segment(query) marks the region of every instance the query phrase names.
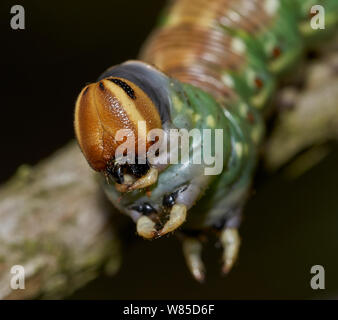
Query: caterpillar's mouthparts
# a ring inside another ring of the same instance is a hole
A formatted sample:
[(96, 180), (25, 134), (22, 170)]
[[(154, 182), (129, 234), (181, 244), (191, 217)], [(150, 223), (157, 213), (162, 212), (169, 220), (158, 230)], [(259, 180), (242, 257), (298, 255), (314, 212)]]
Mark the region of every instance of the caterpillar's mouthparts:
[(124, 176), (130, 179), (124, 179), (124, 183), (122, 184), (116, 183), (115, 186), (116, 190), (120, 192), (125, 192), (132, 191), (138, 189), (146, 188), (146, 187), (150, 186), (156, 182), (158, 178), (158, 169), (151, 167), (147, 173), (143, 176), (140, 178), (136, 180), (132, 177), (128, 175)]
[(175, 230), (183, 224), (186, 219), (187, 211), (187, 207), (183, 204), (175, 204), (172, 208), (169, 215), (169, 220), (165, 224), (162, 229), (158, 230), (156, 227), (156, 223), (146, 216), (142, 216), (138, 219), (136, 228), (138, 234), (144, 238), (149, 239), (157, 238)]

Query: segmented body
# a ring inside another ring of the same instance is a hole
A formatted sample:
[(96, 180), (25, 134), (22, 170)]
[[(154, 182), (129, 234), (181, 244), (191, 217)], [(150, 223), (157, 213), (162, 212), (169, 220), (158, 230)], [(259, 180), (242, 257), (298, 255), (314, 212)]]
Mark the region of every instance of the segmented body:
[[(223, 173), (216, 177), (201, 175), (200, 169), (191, 169), (181, 165), (172, 165), (162, 173), (150, 196), (138, 191), (122, 197), (108, 186), (106, 189), (109, 196), (119, 209), (133, 216), (136, 221), (139, 216), (126, 210), (134, 202), (151, 202), (156, 208), (165, 194), (189, 184), (192, 195), (182, 195), (180, 200), (190, 208), (188, 221), (182, 228), (200, 229), (224, 223), (233, 226), (238, 226), (240, 213), (247, 197), (257, 159), (257, 155), (264, 132), (264, 114), (269, 106), (269, 100), (275, 88), (277, 76), (294, 65), (300, 56), (305, 42), (299, 26), (305, 21), (309, 24), (308, 13), (314, 1), (307, 1), (306, 6), (302, 1), (284, 0), (262, 0), (258, 1), (236, 0), (177, 0), (170, 5), (163, 16), (160, 27), (150, 36), (141, 53), (141, 60), (154, 65), (172, 78), (156, 75), (162, 85), (158, 90), (163, 97), (168, 94), (171, 122), (176, 128), (221, 128), (225, 130), (223, 147), (224, 168)], [(116, 73), (116, 67), (112, 72), (106, 71), (101, 78), (113, 75), (128, 77), (128, 72)], [(140, 77), (151, 82), (151, 74), (143, 74), (139, 67)], [(223, 110), (224, 118), (217, 115), (218, 110), (217, 103)], [(328, 2), (333, 6), (331, 1), (321, 1), (325, 6)], [(198, 206), (193, 205), (198, 201)]]
[[(309, 22), (311, 6), (318, 3), (324, 6), (334, 23), (328, 27), (333, 29), (337, 19), (337, 5), (330, 1), (258, 0), (178, 0), (172, 2), (162, 17), (160, 27), (150, 36), (141, 53), (141, 59), (156, 66), (175, 79), (191, 84), (211, 94), (223, 108), (231, 138), (230, 145), (230, 156), (227, 161), (223, 173), (214, 181), (196, 207), (190, 211), (190, 218), (186, 227), (210, 226), (221, 217), (231, 225), (238, 223), (237, 216), (243, 206), (256, 162), (258, 149), (264, 133), (264, 116), (268, 108), (274, 107), (268, 102), (274, 91), (278, 75), (290, 69), (298, 60), (306, 43), (314, 37)], [(210, 105), (190, 94), (186, 95), (196, 104), (202, 103), (207, 110)], [(191, 108), (188, 103), (183, 101), (183, 110)], [(212, 118), (212, 111), (206, 117)]]

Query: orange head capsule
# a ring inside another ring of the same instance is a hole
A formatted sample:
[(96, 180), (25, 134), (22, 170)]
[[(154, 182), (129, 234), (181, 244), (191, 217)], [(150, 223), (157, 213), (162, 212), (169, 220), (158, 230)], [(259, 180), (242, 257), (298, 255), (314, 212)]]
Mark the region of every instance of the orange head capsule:
[[(162, 127), (160, 115), (154, 103), (142, 89), (132, 82), (126, 79), (118, 77), (108, 77), (96, 83), (87, 85), (81, 92), (76, 102), (75, 115), (75, 130), (77, 139), (81, 149), (89, 164), (94, 170), (107, 172), (111, 170), (111, 166), (115, 158), (115, 153), (118, 146), (126, 141), (123, 140), (119, 141), (115, 140), (117, 132), (121, 129), (127, 129), (133, 136), (135, 154), (137, 155), (137, 144), (139, 140), (146, 146), (146, 150), (150, 145), (146, 138), (148, 132), (153, 129)], [(140, 121), (146, 125), (144, 130), (139, 130)], [(143, 136), (138, 136), (139, 132), (144, 132)]]

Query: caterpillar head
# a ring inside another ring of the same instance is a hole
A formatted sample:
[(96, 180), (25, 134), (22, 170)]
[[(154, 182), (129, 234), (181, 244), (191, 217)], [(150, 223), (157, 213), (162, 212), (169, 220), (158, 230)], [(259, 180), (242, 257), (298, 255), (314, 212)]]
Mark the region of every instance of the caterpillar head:
[[(150, 130), (162, 127), (160, 115), (152, 101), (145, 92), (134, 83), (126, 79), (118, 77), (107, 77), (95, 83), (87, 85), (81, 92), (76, 102), (75, 115), (75, 128), (76, 136), (82, 151), (90, 166), (95, 170), (101, 172), (108, 178), (112, 179), (120, 190), (124, 191), (142, 188), (156, 182), (157, 176), (157, 170), (150, 167), (146, 160), (141, 163), (135, 163), (139, 156), (138, 150), (142, 149), (146, 153), (152, 141), (147, 141), (147, 135)], [(122, 165), (118, 161), (126, 150), (134, 157)]]
[[(178, 174), (177, 169), (164, 170), (168, 167), (148, 161), (148, 151), (155, 141), (150, 141), (148, 137), (149, 132), (154, 129), (162, 129), (166, 130), (171, 123), (171, 100), (169, 92), (169, 78), (162, 73), (146, 64), (134, 61), (125, 63), (109, 69), (99, 78), (98, 82), (87, 85), (80, 93), (76, 102), (75, 113), (75, 131), (77, 140), (82, 151), (90, 166), (96, 171), (101, 173), (104, 190), (114, 205), (121, 211), (132, 217), (137, 224), (137, 230), (140, 235), (146, 238), (154, 238), (172, 231), (184, 222), (187, 210), (187, 205), (180, 200), (182, 186), (185, 182), (173, 177)], [(126, 150), (134, 150), (134, 157), (126, 157), (127, 161), (122, 165), (120, 161)], [(191, 179), (185, 175), (185, 179)]]

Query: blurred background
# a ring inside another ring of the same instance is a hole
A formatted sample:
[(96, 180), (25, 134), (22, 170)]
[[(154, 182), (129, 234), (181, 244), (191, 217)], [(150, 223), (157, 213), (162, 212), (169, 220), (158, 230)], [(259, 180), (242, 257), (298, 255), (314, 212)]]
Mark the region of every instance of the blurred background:
[[(220, 277), (220, 251), (211, 243), (205, 247), (204, 257), (208, 273), (206, 283), (202, 285), (195, 282), (186, 269), (179, 241), (174, 236), (150, 242), (136, 238), (133, 225), (127, 232), (121, 269), (115, 277), (101, 276), (74, 294), (69, 299), (161, 299), (255, 299), (338, 298), (338, 148), (312, 169), (291, 182), (280, 173), (268, 177), (262, 169), (258, 171), (254, 194), (245, 209), (245, 218), (241, 230), (243, 242), (238, 264), (227, 278)], [(1, 118), (0, 133), (2, 140), (0, 183), (5, 182), (22, 163), (34, 165), (73, 138), (73, 110), (76, 97), (82, 87), (88, 82), (92, 82), (108, 67), (136, 57), (140, 47), (159, 17), (159, 13), (165, 2), (157, 0), (139, 1), (117, 1), (113, 0), (97, 1), (45, 2), (36, 0), (22, 1), (2, 1), (0, 5), (1, 67)], [(10, 26), (10, 8), (16, 4), (24, 5), (26, 15), (26, 30), (12, 30)], [(310, 286), (310, 267), (318, 264), (325, 267), (326, 290), (312, 290)]]

